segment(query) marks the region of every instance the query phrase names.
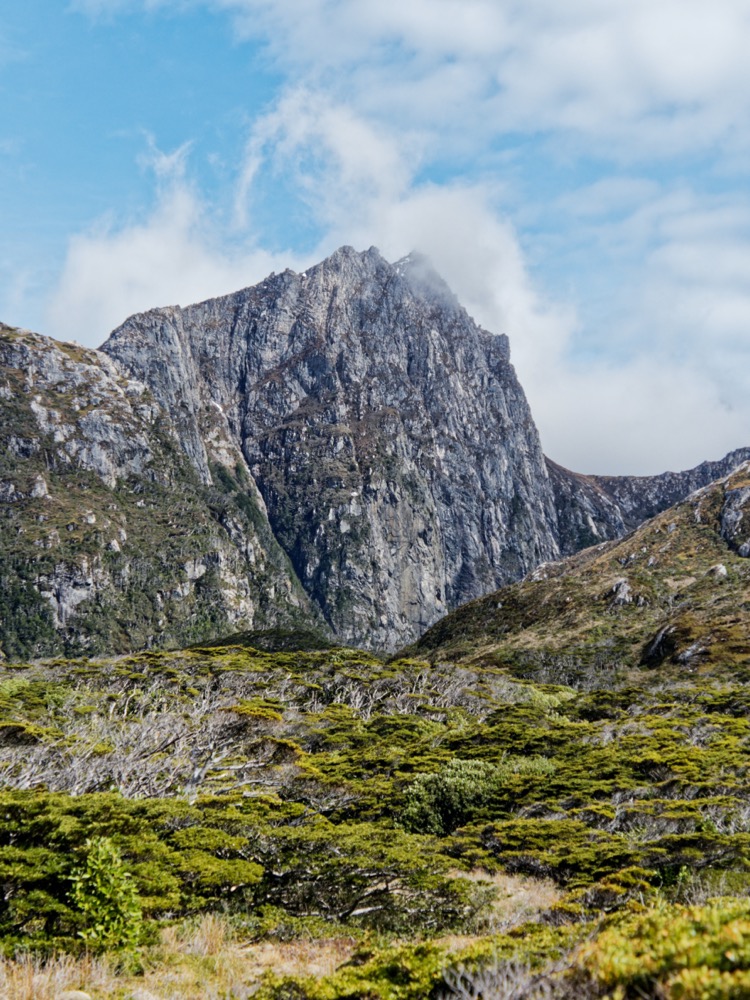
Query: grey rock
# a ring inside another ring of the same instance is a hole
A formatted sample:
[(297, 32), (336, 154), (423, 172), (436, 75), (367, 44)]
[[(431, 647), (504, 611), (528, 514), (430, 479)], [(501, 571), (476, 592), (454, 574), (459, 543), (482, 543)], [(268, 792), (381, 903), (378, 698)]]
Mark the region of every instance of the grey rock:
[[(738, 555), (745, 558), (750, 557), (750, 485), (726, 490), (721, 515), (721, 535)], [(750, 462), (746, 468), (750, 475)]]
[(629, 582), (626, 578), (619, 578), (614, 583), (611, 591), (613, 605), (623, 605), (633, 603), (633, 594), (631, 586)]
[[(554, 500), (535, 425), (509, 358), (508, 340), (478, 328), (426, 262), (415, 255), (392, 266), (373, 248), (362, 254), (345, 247), (303, 275), (288, 271), (234, 295), (182, 309), (160, 309), (130, 318), (101, 348), (133, 377), (147, 383), (156, 400), (175, 417), (182, 447), (205, 482), (217, 448), (240, 448), (260, 489), (274, 534), (290, 557), (300, 580), (340, 639), (390, 649), (411, 640), (450, 608), (524, 575), (540, 562), (559, 556)], [(210, 422), (218, 425), (215, 437), (206, 433)]]
[[(546, 459), (554, 491), (558, 520), (557, 540), (562, 554), (569, 555), (587, 546), (621, 537), (645, 521), (680, 502), (692, 493), (727, 475), (750, 458), (750, 447), (733, 451), (719, 461), (704, 462), (693, 469), (677, 473), (669, 472), (654, 476), (631, 476), (615, 477), (577, 474)], [(700, 519), (700, 510), (696, 508), (695, 516)]]

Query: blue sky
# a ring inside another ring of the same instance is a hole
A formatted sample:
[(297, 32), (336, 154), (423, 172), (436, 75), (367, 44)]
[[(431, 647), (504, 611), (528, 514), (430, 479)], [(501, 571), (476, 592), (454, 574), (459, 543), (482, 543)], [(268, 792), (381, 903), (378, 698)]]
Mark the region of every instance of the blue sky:
[(416, 248), (428, 254), (471, 312), (486, 328), (510, 335), (512, 354), (550, 457), (580, 471), (646, 473), (689, 466), (750, 442), (750, 60), (750, 7), (742, 0), (635, 0), (615, 5), (596, 0), (308, 0), (25, 0), (0, 12), (0, 207), (5, 230), (0, 257), (0, 319), (95, 346), (130, 313), (157, 305), (192, 302), (247, 285), (287, 266), (301, 270), (345, 242), (363, 250), (374, 243), (392, 260)]

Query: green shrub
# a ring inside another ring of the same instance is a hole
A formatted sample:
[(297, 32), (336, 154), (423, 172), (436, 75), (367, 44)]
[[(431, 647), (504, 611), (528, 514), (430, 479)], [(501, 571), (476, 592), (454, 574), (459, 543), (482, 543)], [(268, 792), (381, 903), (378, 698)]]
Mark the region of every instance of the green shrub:
[(79, 933), (87, 948), (96, 953), (107, 951), (133, 951), (138, 945), (142, 932), (142, 914), (139, 898), (130, 873), (126, 870), (119, 851), (108, 837), (96, 837), (86, 841), (86, 859), (82, 866), (75, 871), (72, 877), (72, 901), (84, 925)]
[(682, 1000), (740, 1000), (750, 995), (750, 905), (747, 900), (721, 899), (703, 907), (659, 906), (642, 913), (637, 911), (615, 921), (593, 940), (582, 947), (575, 961), (589, 972), (598, 986), (619, 996), (661, 996)]
[(508, 757), (498, 765), (486, 761), (453, 759), (435, 773), (418, 775), (406, 791), (404, 809), (400, 819), (402, 825), (409, 831), (445, 836), (476, 818), (485, 809), (498, 799), (511, 779), (523, 775), (541, 777), (552, 773), (555, 766), (543, 758)]

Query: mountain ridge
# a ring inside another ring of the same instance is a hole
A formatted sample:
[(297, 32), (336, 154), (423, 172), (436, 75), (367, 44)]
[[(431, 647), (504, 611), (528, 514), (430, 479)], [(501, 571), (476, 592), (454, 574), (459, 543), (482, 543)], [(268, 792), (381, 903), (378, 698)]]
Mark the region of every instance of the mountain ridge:
[[(582, 477), (544, 458), (529, 406), (510, 361), (508, 339), (478, 327), (425, 258), (415, 254), (389, 265), (374, 247), (361, 254), (345, 246), (307, 272), (286, 271), (238, 292), (191, 306), (154, 309), (128, 318), (97, 352), (6, 327), (0, 328), (1, 402), (5, 435), (0, 486), (8, 514), (0, 566), (3, 607), (20, 606), (34, 612), (3, 627), (6, 655), (49, 655), (57, 651), (116, 651), (158, 644), (182, 644), (240, 631), (303, 625), (326, 629), (336, 640), (389, 650), (413, 640), (449, 610), (525, 575), (538, 565), (623, 534), (642, 513), (661, 509), (750, 451), (742, 448), (719, 462), (656, 477)], [(127, 543), (109, 536), (117, 505)], [(46, 569), (35, 572), (41, 546)], [(133, 579), (143, 579), (142, 594), (133, 592)]]
[(695, 490), (684, 499), (617, 539), (593, 546), (557, 562), (539, 566), (523, 580), (461, 607), (427, 631), (413, 647), (414, 654), (440, 660), (492, 663), (494, 656), (522, 671), (560, 683), (563, 676), (671, 666), (690, 671), (723, 668), (733, 676), (750, 665), (750, 464), (748, 460), (721, 479)]

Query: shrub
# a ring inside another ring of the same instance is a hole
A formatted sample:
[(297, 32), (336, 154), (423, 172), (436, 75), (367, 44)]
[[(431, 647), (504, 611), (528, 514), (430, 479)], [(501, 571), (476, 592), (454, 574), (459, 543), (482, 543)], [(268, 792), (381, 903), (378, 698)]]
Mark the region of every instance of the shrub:
[(551, 774), (555, 766), (543, 758), (507, 757), (498, 765), (479, 760), (452, 759), (435, 774), (419, 774), (405, 792), (405, 807), (401, 816), (401, 824), (409, 831), (445, 836), (476, 818), (480, 812), (502, 796), (503, 789), (514, 776), (530, 775), (539, 777)]
[(72, 875), (73, 889), (71, 895), (75, 907), (82, 917), (84, 928), (79, 933), (87, 948), (96, 953), (119, 950), (132, 951), (137, 947), (142, 934), (142, 914), (138, 895), (130, 874), (126, 871), (119, 850), (107, 837), (96, 837), (86, 841), (86, 858), (84, 864)]

